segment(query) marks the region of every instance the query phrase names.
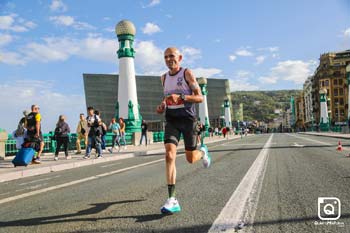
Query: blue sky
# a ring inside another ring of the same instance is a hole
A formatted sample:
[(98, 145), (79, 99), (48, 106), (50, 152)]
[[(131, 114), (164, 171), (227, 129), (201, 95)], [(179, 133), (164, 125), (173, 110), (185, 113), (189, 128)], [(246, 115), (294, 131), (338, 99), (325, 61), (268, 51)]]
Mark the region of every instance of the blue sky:
[(284, 1), (270, 0), (263, 1), (223, 0), (214, 1), (184, 0), (136, 0), (132, 1), (106, 0), (48, 0), (8, 1), (0, 0), (0, 105), (4, 107), (6, 114), (1, 114), (0, 127), (10, 131), (15, 128), (22, 111), (29, 108), (32, 103), (39, 103), (43, 117), (43, 127), (45, 132), (53, 129), (59, 114), (66, 114), (71, 127), (75, 130), (78, 114), (85, 111), (85, 100), (82, 73), (118, 73), (118, 61), (116, 54), (118, 45), (114, 30), (116, 23), (125, 18), (134, 23), (137, 31), (135, 45), (136, 52), (135, 67), (137, 74), (146, 74), (159, 75), (166, 70), (163, 60), (163, 50), (169, 46), (177, 46), (184, 55), (183, 65), (192, 69), (196, 76), (231, 79), (231, 90), (269, 90), (302, 88), (303, 81), (313, 73), (318, 64), (318, 59), (321, 53), (350, 49), (350, 0), (327, 0), (288, 0)]

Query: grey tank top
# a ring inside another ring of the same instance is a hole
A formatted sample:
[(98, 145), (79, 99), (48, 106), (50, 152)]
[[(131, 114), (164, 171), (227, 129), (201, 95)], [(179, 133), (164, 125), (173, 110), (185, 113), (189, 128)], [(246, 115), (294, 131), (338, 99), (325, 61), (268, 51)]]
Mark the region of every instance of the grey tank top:
[[(175, 74), (171, 76), (168, 71), (164, 76), (165, 78), (163, 83), (164, 89), (164, 96), (175, 94), (179, 94), (192, 95), (192, 91), (187, 82), (185, 76), (186, 69), (182, 68)], [(192, 119), (196, 119), (196, 112), (194, 103), (189, 102), (185, 102), (180, 99), (177, 103), (172, 103), (167, 100), (166, 107), (166, 118), (168, 119), (175, 118), (188, 117)]]

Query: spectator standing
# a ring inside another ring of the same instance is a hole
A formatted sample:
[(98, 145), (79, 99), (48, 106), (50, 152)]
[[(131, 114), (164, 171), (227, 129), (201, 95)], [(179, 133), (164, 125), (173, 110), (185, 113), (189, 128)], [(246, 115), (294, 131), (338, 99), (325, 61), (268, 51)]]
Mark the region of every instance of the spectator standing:
[(57, 161), (58, 159), (58, 157), (59, 151), (62, 145), (63, 145), (65, 156), (66, 159), (70, 159), (72, 157), (68, 155), (68, 149), (69, 137), (70, 129), (69, 125), (65, 122), (65, 117), (64, 115), (60, 115), (58, 121), (56, 125), (55, 133), (55, 137), (57, 141), (56, 151), (55, 152), (55, 156), (54, 160)]
[(124, 146), (124, 150), (127, 149), (125, 135), (125, 123), (123, 118), (121, 117), (119, 118), (120, 132), (120, 141), (123, 140)]
[(140, 145), (141, 147), (143, 138), (145, 138), (145, 143), (147, 147), (147, 133), (148, 127), (146, 122), (144, 121), (146, 120), (142, 120), (141, 128), (142, 132), (141, 133)]
[(115, 118), (112, 118), (111, 122), (108, 128), (112, 131), (113, 135), (112, 143), (112, 147), (109, 150), (109, 151), (111, 154), (116, 143), (118, 146), (118, 152), (120, 151), (121, 147), (120, 142), (119, 144), (120, 136), (120, 127), (119, 123), (117, 123)]
[(88, 130), (87, 122), (83, 113), (80, 114), (80, 119), (77, 126), (76, 132), (77, 136), (76, 145), (77, 150), (76, 154), (81, 154), (81, 140), (84, 140), (85, 145), (85, 149), (87, 149), (88, 141)]
[(223, 137), (226, 138), (227, 128), (225, 127), (223, 127), (222, 130)]
[(42, 163), (40, 158), (44, 147), (44, 142), (41, 130), (41, 118), (40, 109), (38, 105), (35, 104), (31, 106), (31, 113), (29, 113), (26, 119), (27, 119), (25, 126), (27, 130), (27, 135), (25, 139), (26, 140), (30, 142), (34, 142), (39, 144), (39, 148), (37, 156), (33, 159), (33, 163), (38, 164)]

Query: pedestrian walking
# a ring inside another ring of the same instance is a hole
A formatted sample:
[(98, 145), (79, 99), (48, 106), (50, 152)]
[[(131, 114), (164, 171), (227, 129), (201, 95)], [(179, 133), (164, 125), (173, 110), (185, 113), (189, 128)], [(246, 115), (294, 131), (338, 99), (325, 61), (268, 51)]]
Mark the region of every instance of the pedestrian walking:
[(71, 157), (70, 155), (69, 157), (68, 151), (69, 137), (70, 129), (69, 125), (65, 122), (66, 118), (64, 115), (60, 115), (58, 121), (56, 125), (55, 132), (55, 138), (57, 142), (57, 143), (54, 160), (57, 161), (58, 161), (58, 157), (59, 151), (62, 145), (63, 145), (65, 156), (66, 159), (70, 159)]
[(124, 149), (125, 151), (127, 148), (126, 144), (125, 131), (125, 127), (126, 125), (123, 118), (121, 117), (119, 118), (120, 132), (120, 142), (123, 141)]
[(96, 115), (100, 118), (100, 126), (102, 131), (100, 132), (102, 132), (101, 137), (101, 146), (102, 152), (105, 152), (106, 146), (106, 141), (107, 127), (105, 123), (103, 121), (101, 117), (101, 115), (99, 111), (97, 110), (95, 110), (94, 113)]
[(167, 48), (164, 53), (164, 59), (169, 71), (162, 76), (161, 80), (164, 91), (164, 97), (160, 104), (156, 108), (157, 113), (161, 114), (165, 112), (166, 123), (164, 141), (166, 153), (166, 176), (168, 187), (168, 197), (165, 203), (161, 208), (161, 213), (173, 213), (181, 211), (180, 205), (175, 196), (176, 170), (175, 159), (176, 161), (177, 147), (182, 133), (184, 139), (186, 159), (190, 163), (194, 163), (202, 158), (204, 167), (209, 167), (211, 162), (211, 158), (205, 145), (202, 145), (198, 151), (197, 146), (197, 133), (196, 128), (197, 124), (195, 103), (201, 103), (203, 99), (200, 88), (191, 70), (181, 67), (182, 56), (177, 48)]
[(109, 150), (110, 153), (113, 153), (113, 149), (114, 149), (116, 143), (118, 146), (118, 152), (120, 151), (121, 147), (119, 142), (120, 138), (120, 127), (119, 123), (117, 123), (115, 118), (112, 118), (111, 123), (109, 125), (108, 129), (112, 131), (113, 135), (112, 142), (112, 146)]
[(95, 114), (94, 113), (94, 108), (90, 106), (90, 107), (87, 108), (88, 113), (87, 120), (87, 124), (89, 128), (88, 137), (88, 145), (85, 156), (82, 158), (87, 159), (89, 159), (92, 148), (96, 148), (97, 154), (97, 158), (102, 158), (102, 150), (101, 145), (102, 141), (101, 137), (102, 133), (101, 122), (100, 117)]
[(88, 141), (88, 130), (89, 130), (87, 125), (87, 121), (85, 118), (84, 113), (81, 113), (79, 117), (80, 118), (78, 123), (77, 126), (76, 131), (77, 137), (76, 144), (77, 152), (74, 154), (81, 154), (81, 140), (84, 140), (85, 145), (85, 149), (87, 149)]

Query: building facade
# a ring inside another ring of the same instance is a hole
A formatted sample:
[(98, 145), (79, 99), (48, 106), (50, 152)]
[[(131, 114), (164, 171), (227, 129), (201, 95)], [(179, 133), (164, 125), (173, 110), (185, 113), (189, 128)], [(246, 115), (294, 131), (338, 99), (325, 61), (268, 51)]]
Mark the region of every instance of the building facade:
[(303, 86), (304, 100), (305, 114), (304, 112), (305, 120), (304, 118), (306, 127), (311, 127), (314, 119), (313, 118), (313, 87), (312, 89), (313, 76), (309, 76), (305, 82)]
[[(330, 117), (331, 125), (345, 125), (348, 117), (347, 115), (348, 109), (348, 91), (346, 79), (346, 71), (345, 69), (346, 65), (350, 63), (350, 50), (339, 52), (322, 54), (320, 57), (320, 63), (315, 72), (313, 81), (314, 93), (318, 93), (320, 89), (327, 89), (327, 103), (329, 115)], [(320, 102), (319, 95), (315, 95), (313, 105), (314, 118), (318, 124), (320, 121)]]

